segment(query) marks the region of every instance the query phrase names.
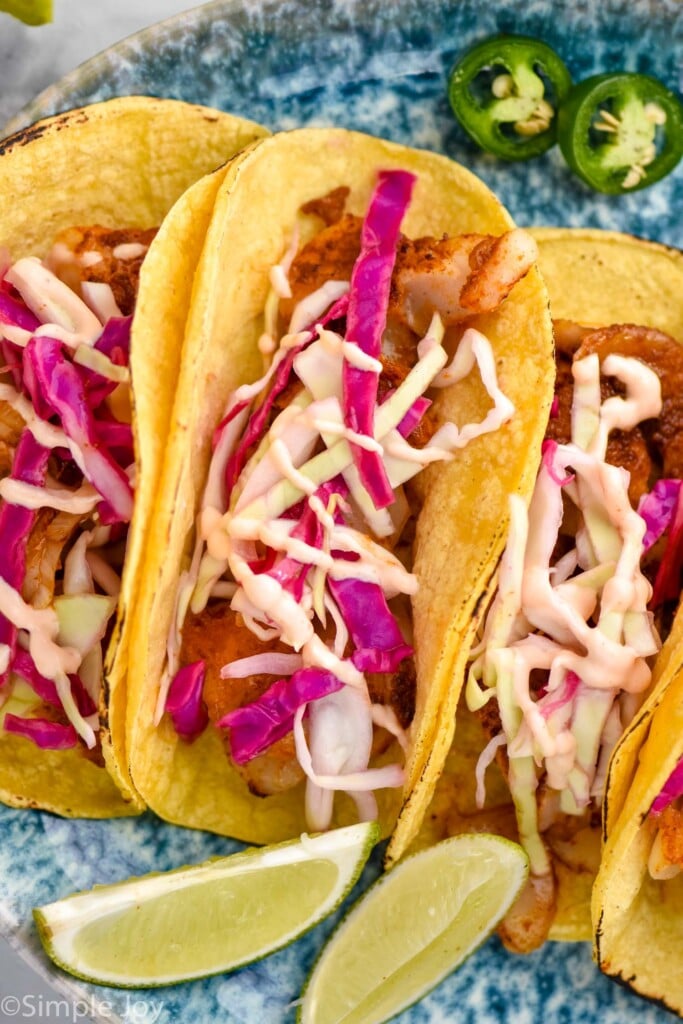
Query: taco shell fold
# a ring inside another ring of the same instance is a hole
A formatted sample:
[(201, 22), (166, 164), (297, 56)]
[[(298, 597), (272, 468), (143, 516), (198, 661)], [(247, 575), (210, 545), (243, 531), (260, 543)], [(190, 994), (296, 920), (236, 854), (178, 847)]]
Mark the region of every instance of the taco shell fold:
[[(482, 182), (460, 166), (442, 157), (344, 130), (306, 129), (281, 134), (260, 142), (230, 164), (219, 191), (200, 260), (186, 333), (183, 372), (180, 378), (144, 571), (146, 585), (138, 603), (132, 643), (136, 655), (131, 665), (127, 729), (129, 762), (136, 787), (150, 807), (167, 820), (260, 843), (286, 839), (305, 830), (303, 786), (277, 796), (255, 797), (225, 757), (217, 729), (209, 728), (190, 745), (179, 739), (166, 715), (156, 727), (153, 719), (179, 577), (192, 553), (194, 526), (209, 463), (212, 434), (231, 390), (263, 372), (257, 342), (263, 330), (263, 310), (269, 288), (269, 271), (288, 249), (300, 206), (342, 185), (351, 188), (346, 210), (363, 214), (380, 169), (402, 168), (417, 174), (417, 185), (402, 231), (411, 237), (478, 232), (499, 234), (512, 227), (508, 214)], [(496, 433), (477, 438), (451, 461), (425, 473), (425, 501), (418, 523), (414, 569), (421, 583), (413, 608), (418, 683), (404, 794), (385, 789), (378, 794), (385, 831), (390, 831), (398, 816), (397, 855), (411, 840), (450, 744), (450, 687), (456, 663), (464, 665), (476, 610), (504, 545), (508, 493), (529, 494), (535, 476), (543, 428), (552, 396), (552, 342), (545, 290), (534, 270), (514, 290), (498, 312), (473, 321), (493, 343), (500, 386), (517, 408), (512, 421)], [(479, 382), (466, 381), (439, 399), (444, 418), (479, 421), (491, 405)], [(356, 813), (351, 802), (340, 802), (339, 824), (349, 821)]]
[[(601, 834), (598, 828), (583, 828), (569, 842), (552, 845), (557, 886), (557, 909), (549, 938), (567, 941), (591, 940), (597, 926), (602, 967), (627, 979), (638, 968), (638, 978), (660, 971), (673, 928), (674, 913), (682, 911), (680, 881), (672, 887), (671, 908), (664, 911), (668, 922), (661, 943), (655, 937), (663, 912), (646, 884), (640, 897), (636, 896), (645, 865), (635, 837), (637, 825), (656, 792), (653, 773), (637, 761), (652, 719), (665, 723), (664, 701), (672, 702), (670, 682), (680, 666), (683, 618), (679, 612), (655, 664), (650, 694), (615, 748), (609, 767), (603, 814), (608, 843), (601, 863)], [(547, 287), (553, 317), (589, 326), (630, 323), (659, 329), (683, 341), (683, 255), (677, 251), (623, 234), (586, 229), (540, 228), (531, 230), (539, 246), (539, 268)], [(434, 797), (417, 843), (424, 844), (471, 828), (478, 812), (478, 828), (517, 835), (509, 789), (495, 762), (486, 770), (487, 811), (476, 812), (474, 768), (488, 739), (476, 717), (461, 699), (453, 743), (444, 772), (434, 787)], [(623, 929), (620, 953), (630, 964), (621, 971), (616, 955), (607, 969), (604, 953), (609, 928), (616, 929), (617, 909)], [(657, 967), (643, 966), (658, 943), (662, 951)], [(660, 751), (670, 750), (676, 727), (670, 716), (669, 745), (660, 739)], [(669, 952), (669, 975), (680, 966), (678, 956)], [(643, 793), (642, 773), (649, 775), (651, 797)], [(463, 668), (451, 696), (455, 703), (464, 674)], [(660, 788), (668, 773), (659, 765)], [(654, 743), (652, 730), (647, 745)], [(630, 926), (639, 920), (638, 931)]]
[[(680, 952), (683, 935), (683, 872), (669, 879), (653, 879), (648, 864), (657, 829), (657, 818), (649, 814), (652, 804), (683, 755), (683, 618), (680, 608), (658, 659), (654, 671), (654, 688), (614, 752), (609, 769), (603, 825), (604, 841), (602, 860), (592, 894), (594, 956), (603, 971), (679, 1014), (683, 1013), (683, 975)], [(631, 239), (617, 237), (614, 243), (622, 255), (623, 301), (628, 304), (634, 292), (643, 294), (642, 321), (661, 328), (683, 343), (683, 252)]]
[[(102, 750), (112, 775), (77, 750), (43, 750), (24, 739), (0, 730), (0, 800), (15, 807), (38, 807), (71, 816), (104, 817), (136, 813), (144, 806), (128, 780), (125, 758), (118, 758), (109, 738), (107, 719), (117, 748), (117, 723), (125, 706), (125, 683), (131, 615), (163, 451), (193, 275), (218, 179), (204, 178), (199, 192), (180, 200), (189, 187), (264, 132), (259, 126), (217, 111), (170, 100), (130, 96), (71, 111), (35, 124), (0, 142), (0, 243), (13, 257), (46, 255), (59, 231), (76, 226), (156, 228), (177, 202), (149, 252), (144, 271), (131, 362), (137, 421), (136, 446), (139, 473), (135, 511), (114, 635), (109, 649)], [(161, 319), (157, 296), (170, 290)], [(0, 713), (10, 710), (11, 699)]]

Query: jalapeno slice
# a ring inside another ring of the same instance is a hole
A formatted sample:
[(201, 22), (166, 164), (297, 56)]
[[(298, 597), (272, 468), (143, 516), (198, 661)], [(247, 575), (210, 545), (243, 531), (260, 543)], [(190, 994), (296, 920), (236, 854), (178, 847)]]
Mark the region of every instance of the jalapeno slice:
[(556, 114), (558, 106), (570, 90), (571, 78), (567, 68), (559, 56), (543, 42), (525, 36), (503, 35), (479, 43), (466, 52), (451, 71), (448, 87), (449, 102), (457, 119), (468, 134), (484, 150), (508, 161), (524, 160), (537, 156), (552, 146), (556, 140)]
[(644, 188), (663, 178), (675, 167), (683, 154), (683, 108), (679, 99), (658, 80), (642, 74), (623, 72), (592, 76), (573, 88), (564, 102), (558, 116), (558, 141), (565, 159), (574, 172), (592, 188), (607, 194), (619, 194)]

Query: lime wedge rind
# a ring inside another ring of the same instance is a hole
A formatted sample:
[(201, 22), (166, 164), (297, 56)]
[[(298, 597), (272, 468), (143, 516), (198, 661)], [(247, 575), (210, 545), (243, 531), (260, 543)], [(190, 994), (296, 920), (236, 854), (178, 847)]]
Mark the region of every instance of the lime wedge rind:
[[(352, 907), (339, 923), (315, 963), (303, 988), (297, 1014), (297, 1024), (380, 1024), (420, 1001), (485, 942), (518, 896), (528, 877), (528, 860), (520, 846), (501, 837), (482, 834), (456, 836), (403, 859), (395, 868), (380, 877)], [(461, 890), (450, 893), (451, 899), (470, 920), (470, 934), (458, 937), (457, 932), (468, 928), (458, 929), (457, 913), (439, 928), (439, 913), (449, 913), (439, 895), (448, 896), (449, 877)], [(429, 888), (430, 871), (439, 866), (440, 876), (432, 885), (434, 901), (424, 897)], [(471, 919), (478, 914), (473, 928)]]
[[(122, 988), (161, 987), (231, 971), (258, 961), (298, 939), (337, 909), (354, 887), (379, 836), (377, 823), (365, 823), (263, 848), (256, 848), (164, 873), (155, 873), (86, 891), (35, 909), (33, 913), (41, 942), (51, 960), (67, 973), (89, 982)], [(217, 910), (227, 898), (231, 913), (221, 915)], [(283, 897), (288, 899), (288, 918), (282, 921)], [(272, 886), (285, 889), (280, 898), (274, 898)]]

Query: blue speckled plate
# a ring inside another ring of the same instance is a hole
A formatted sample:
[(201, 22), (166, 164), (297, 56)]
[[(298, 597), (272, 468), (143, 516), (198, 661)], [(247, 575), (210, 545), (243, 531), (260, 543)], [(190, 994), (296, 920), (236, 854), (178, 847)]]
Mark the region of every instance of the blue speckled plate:
[[(530, 165), (508, 166), (491, 161), (474, 150), (452, 121), (444, 93), (445, 78), (456, 53), (472, 41), (502, 29), (542, 37), (563, 55), (575, 77), (620, 67), (652, 73), (680, 91), (683, 71), (683, 4), (675, 0), (578, 0), (566, 5), (548, 0), (402, 0), (390, 3), (379, 0), (236, 0), (208, 4), (136, 35), (95, 58), (41, 95), (15, 122), (15, 127), (41, 116), (118, 94), (151, 93), (212, 105), (250, 116), (274, 129), (313, 124), (343, 125), (442, 151), (467, 164), (496, 190), (519, 223), (589, 225), (628, 231), (680, 246), (683, 202), (683, 166), (654, 188), (614, 199), (594, 195), (570, 177), (556, 151)], [(171, 989), (129, 993), (78, 984), (54, 973), (42, 956), (29, 916), (32, 907), (94, 884), (195, 861), (238, 848), (227, 840), (166, 826), (150, 815), (137, 820), (103, 822), (63, 821), (50, 815), (0, 809), (0, 927), (43, 964), (55, 986), (79, 999), (78, 1008), (103, 1021), (119, 1018), (132, 1024), (207, 1024), (214, 1021), (260, 1024), (293, 1021), (301, 983), (334, 922), (329, 921), (289, 949), (241, 972)], [(399, 1017), (404, 1022), (475, 1021), (479, 1024), (585, 1024), (665, 1023), (673, 1017), (599, 975), (586, 944), (550, 944), (530, 957), (512, 958), (494, 938), (428, 998)], [(361, 880), (358, 892), (379, 871), (377, 856)]]

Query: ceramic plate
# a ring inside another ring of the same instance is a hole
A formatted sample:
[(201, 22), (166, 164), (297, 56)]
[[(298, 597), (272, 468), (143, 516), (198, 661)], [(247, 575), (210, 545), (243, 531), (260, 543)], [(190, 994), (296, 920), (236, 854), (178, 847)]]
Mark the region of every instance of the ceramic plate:
[[(14, 121), (14, 126), (81, 104), (121, 94), (150, 93), (216, 106), (249, 116), (276, 130), (301, 125), (340, 125), (439, 150), (469, 165), (497, 192), (519, 223), (584, 225), (628, 231), (671, 244), (680, 244), (680, 212), (683, 207), (683, 167), (649, 190), (617, 198), (594, 195), (570, 177), (556, 151), (531, 164), (509, 166), (490, 161), (467, 142), (450, 116), (443, 85), (456, 53), (471, 42), (500, 30), (542, 37), (562, 55), (576, 78), (618, 68), (652, 73), (679, 90), (683, 51), (683, 6), (676, 0), (577, 0), (569, 6), (546, 0), (400, 0), (391, 4), (373, 0), (280, 0), (240, 0), (208, 4), (140, 33), (95, 58), (44, 93)], [(228, 840), (167, 826), (150, 815), (123, 822), (65, 821), (49, 815), (0, 809), (0, 920), (6, 933), (27, 953), (42, 959), (31, 921), (31, 908), (80, 889), (148, 871), (170, 868), (238, 848)], [(397, 1019), (414, 1024), (454, 1021), (487, 1024), (585, 1024), (665, 1023), (673, 1017), (599, 975), (587, 944), (549, 944), (529, 957), (511, 957), (494, 937), (431, 995)], [(330, 919), (300, 942), (258, 964), (234, 974), (174, 988), (130, 993), (78, 984), (48, 969), (54, 985), (80, 1001), (77, 1005), (101, 1021), (200, 1024), (212, 1022), (294, 1022), (300, 986), (334, 922)], [(367, 868), (357, 892), (378, 872), (378, 857)]]

